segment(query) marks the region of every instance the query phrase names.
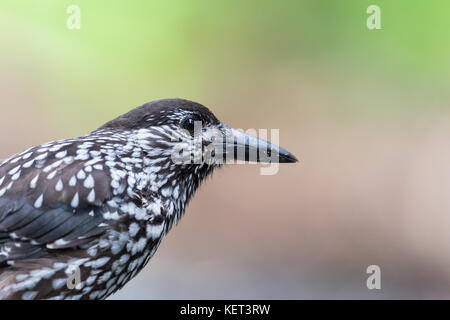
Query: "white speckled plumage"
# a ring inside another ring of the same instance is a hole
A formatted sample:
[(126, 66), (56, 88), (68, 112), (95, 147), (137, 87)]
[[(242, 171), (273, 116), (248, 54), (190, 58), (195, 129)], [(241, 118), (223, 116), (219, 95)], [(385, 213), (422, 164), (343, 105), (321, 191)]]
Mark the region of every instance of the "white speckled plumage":
[[(146, 126), (130, 122), (125, 128), (113, 123), (82, 137), (53, 142), (31, 148), (0, 165), (0, 214), (2, 210), (2, 200), (19, 201), (26, 190), (32, 190), (35, 197), (30, 199), (33, 208), (31, 213), (41, 217), (16, 230), (13, 238), (1, 244), (0, 262), (13, 262), (22, 269), (18, 274), (0, 265), (0, 298), (29, 299), (102, 299), (119, 289), (139, 272), (154, 254), (163, 237), (183, 214), (188, 201), (202, 180), (214, 169), (203, 164), (200, 174), (194, 172), (193, 165), (173, 165), (170, 155), (174, 136), (180, 137), (178, 122), (188, 114), (200, 111), (206, 113), (212, 122), (218, 122), (205, 108), (198, 105), (190, 106), (183, 100), (173, 100), (181, 106), (171, 106), (174, 115), (164, 121), (157, 112), (164, 108), (147, 107), (142, 116)], [(82, 281), (80, 290), (69, 290), (66, 285), (67, 273), (75, 266), (80, 268)], [(31, 268), (17, 245), (32, 258), (39, 259), (42, 265), (39, 269)], [(23, 205), (18, 212), (5, 212), (5, 216), (27, 219), (19, 212), (31, 209)], [(0, 218), (0, 233), (13, 229), (6, 220)], [(61, 249), (71, 250), (70, 258), (59, 253)], [(152, 109), (157, 110), (152, 114), (153, 122), (144, 119)], [(14, 281), (1, 279), (14, 273)], [(80, 225), (79, 229), (69, 227), (69, 222)], [(38, 224), (39, 220), (50, 225)], [(56, 227), (51, 227), (53, 221)]]

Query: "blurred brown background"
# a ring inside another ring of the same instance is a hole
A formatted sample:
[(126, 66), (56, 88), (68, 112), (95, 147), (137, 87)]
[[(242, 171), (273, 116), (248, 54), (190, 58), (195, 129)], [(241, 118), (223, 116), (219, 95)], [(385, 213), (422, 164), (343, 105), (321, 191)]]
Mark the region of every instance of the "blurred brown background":
[[(260, 176), (259, 165), (230, 166), (220, 170), (198, 191), (179, 226), (169, 234), (148, 266), (113, 299), (201, 299), (404, 298), (450, 298), (450, 131), (449, 88), (450, 82), (448, 1), (404, 3), (376, 1), (381, 8), (382, 30), (368, 30), (366, 8), (374, 1), (280, 1), (275, 3), (183, 1), (119, 1), (115, 4), (105, 1), (4, 1), (0, 5), (0, 53), (1, 141), (0, 158), (5, 158), (30, 146), (53, 140), (85, 134), (121, 113), (150, 100), (168, 97), (186, 98), (205, 104), (224, 122), (237, 128), (280, 129), (280, 144), (301, 159), (299, 164), (281, 166), (276, 176)], [(81, 8), (81, 30), (68, 30), (66, 7), (73, 2)], [(381, 290), (368, 290), (366, 269), (370, 264), (381, 267)]]

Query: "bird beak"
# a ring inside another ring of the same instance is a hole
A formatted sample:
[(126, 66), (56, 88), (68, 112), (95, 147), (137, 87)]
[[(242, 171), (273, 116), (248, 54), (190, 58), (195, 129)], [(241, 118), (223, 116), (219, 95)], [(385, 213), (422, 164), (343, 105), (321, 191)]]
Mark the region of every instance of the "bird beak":
[[(225, 126), (225, 133), (222, 139), (214, 142), (216, 151), (216, 155), (222, 153), (225, 162), (229, 162), (231, 160), (237, 160), (249, 162), (268, 163), (293, 163), (298, 162), (298, 159), (292, 154), (276, 145), (252, 135), (247, 134), (242, 131)], [(217, 152), (217, 150), (224, 150), (221, 152)]]

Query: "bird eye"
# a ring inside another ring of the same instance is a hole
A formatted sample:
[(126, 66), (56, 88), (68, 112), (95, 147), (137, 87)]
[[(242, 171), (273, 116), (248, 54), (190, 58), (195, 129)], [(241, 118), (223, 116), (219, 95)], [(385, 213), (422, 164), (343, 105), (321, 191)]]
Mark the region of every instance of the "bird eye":
[(180, 126), (184, 129), (190, 132), (191, 136), (195, 135), (194, 134), (195, 126), (195, 121), (200, 121), (189, 117), (188, 117), (186, 118), (185, 118), (181, 121)]

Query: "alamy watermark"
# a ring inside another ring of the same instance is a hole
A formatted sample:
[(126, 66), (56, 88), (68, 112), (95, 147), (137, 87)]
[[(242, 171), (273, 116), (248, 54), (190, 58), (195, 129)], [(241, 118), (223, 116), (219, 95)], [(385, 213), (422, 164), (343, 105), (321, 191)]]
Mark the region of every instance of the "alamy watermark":
[(366, 25), (369, 30), (377, 30), (381, 29), (381, 10), (379, 6), (377, 5), (371, 5), (366, 9), (366, 13), (370, 15), (369, 16), (366, 21)]
[(66, 11), (69, 16), (66, 21), (66, 25), (69, 30), (79, 30), (81, 27), (81, 10), (79, 6), (77, 5), (72, 5), (68, 6)]
[(172, 150), (171, 157), (172, 162), (178, 165), (199, 164), (205, 163), (211, 165), (233, 164), (256, 163), (266, 163), (269, 165), (260, 169), (261, 175), (274, 175), (278, 173), (280, 160), (287, 156), (287, 152), (278, 147), (280, 134), (278, 129), (270, 129), (270, 142), (267, 141), (269, 134), (269, 130), (265, 129), (249, 129), (245, 131), (229, 128), (203, 128), (201, 121), (196, 121), (193, 132), (187, 132), (185, 129), (185, 135), (173, 130), (171, 140), (175, 145)]
[(72, 265), (72, 266), (67, 267), (66, 274), (69, 275), (66, 283), (68, 289), (71, 290), (77, 289), (76, 290), (82, 289), (80, 288), (81, 280), (81, 271), (79, 266), (77, 265)]
[(366, 273), (371, 275), (366, 279), (366, 285), (369, 290), (373, 290), (376, 289), (380, 290), (381, 288), (381, 268), (377, 265), (371, 265), (367, 267), (366, 272)]

